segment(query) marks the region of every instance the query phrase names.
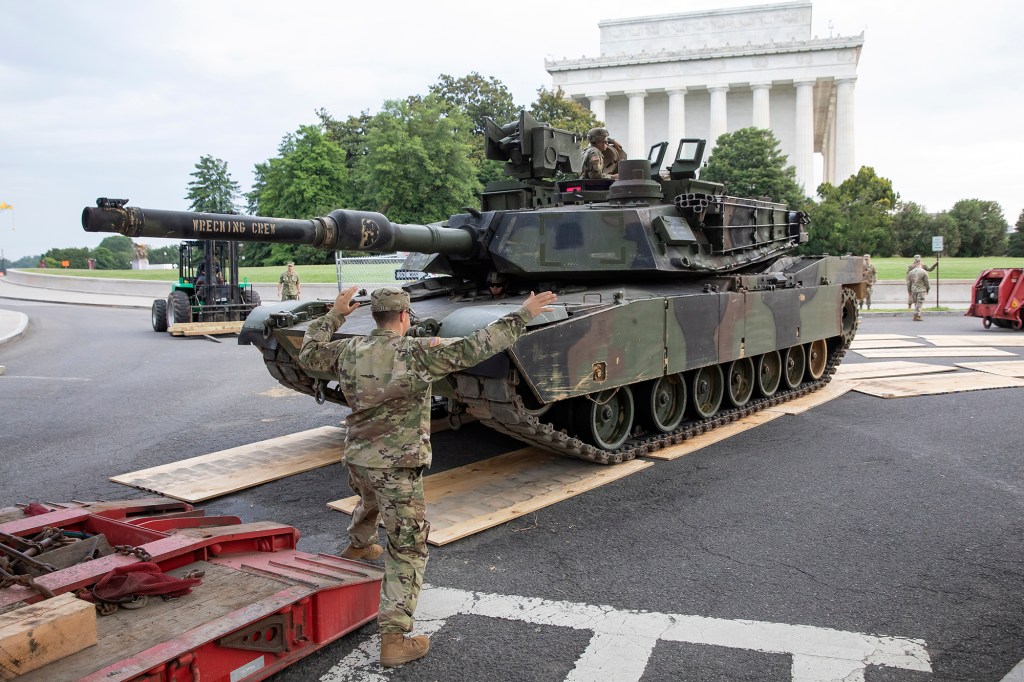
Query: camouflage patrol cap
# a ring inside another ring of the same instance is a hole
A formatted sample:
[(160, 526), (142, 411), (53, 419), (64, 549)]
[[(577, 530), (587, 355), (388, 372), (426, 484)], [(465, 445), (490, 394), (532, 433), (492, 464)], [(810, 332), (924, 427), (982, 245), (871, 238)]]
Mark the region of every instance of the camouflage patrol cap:
[(587, 135), (588, 141), (593, 144), (598, 142), (607, 141), (610, 135), (608, 130), (606, 128), (598, 127), (590, 130)]
[(290, 261), (285, 265), (289, 266), (293, 266), (296, 264), (292, 261)]
[(914, 255), (914, 258), (913, 256), (914, 261), (921, 261), (922, 259), (921, 255)]
[(383, 287), (374, 290), (371, 295), (371, 312), (397, 311), (410, 310), (410, 298), (409, 293), (399, 288), (387, 287)]
[(500, 273), (496, 271), (491, 271), (487, 276), (486, 280), (487, 284), (504, 284), (505, 280), (504, 276)]

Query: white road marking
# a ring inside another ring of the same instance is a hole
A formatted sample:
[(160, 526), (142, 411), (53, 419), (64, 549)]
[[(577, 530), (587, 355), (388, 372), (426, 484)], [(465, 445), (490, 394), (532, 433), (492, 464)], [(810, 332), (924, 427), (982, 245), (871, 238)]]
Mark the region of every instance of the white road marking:
[[(612, 607), (426, 586), (420, 596), (417, 618), (417, 633), (431, 635), (445, 626), (448, 618), (461, 614), (594, 631), (592, 638), (565, 682), (587, 682), (613, 679), (622, 682), (640, 680), (655, 646), (661, 641), (692, 643), (790, 655), (792, 682), (862, 682), (868, 664), (931, 672), (930, 660), (924, 640), (872, 635), (811, 626), (616, 609)], [(379, 637), (374, 636), (340, 661), (319, 679), (323, 682), (384, 682), (387, 673), (378, 663)]]
[(91, 378), (72, 377), (60, 376), (43, 376), (21, 375), (5, 375), (5, 379), (28, 379), (35, 380), (58, 381), (92, 381)]

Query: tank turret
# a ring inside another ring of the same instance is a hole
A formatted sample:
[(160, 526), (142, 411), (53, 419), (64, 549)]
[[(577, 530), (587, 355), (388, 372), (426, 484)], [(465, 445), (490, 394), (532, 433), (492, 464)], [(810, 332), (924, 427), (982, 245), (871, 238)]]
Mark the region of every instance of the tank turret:
[[(467, 334), (520, 305), (530, 291), (552, 289), (560, 296), (555, 311), (534, 320), (523, 337), (508, 351), (435, 385), (455, 426), (466, 413), (496, 430), (558, 453), (603, 463), (624, 461), (825, 385), (857, 331), (857, 299), (864, 294), (862, 258), (794, 255), (796, 246), (806, 241), (807, 215), (766, 198), (733, 197), (723, 185), (698, 179), (705, 141), (682, 139), (664, 169), (668, 142), (653, 146), (647, 159), (621, 161), (617, 180), (580, 179), (580, 135), (538, 122), (525, 113), (507, 125), (486, 121), (486, 158), (505, 161), (507, 179), (486, 186), (479, 209), (470, 208), (430, 226), (397, 224), (376, 212), (340, 210), (309, 220), (167, 211), (129, 207), (124, 200), (102, 199), (81, 214), (85, 230), (164, 238), (208, 239), (305, 244), (330, 251), (414, 251), (404, 267), (434, 276), (405, 284), (419, 322), (409, 333), (453, 337)], [(328, 310), (328, 301), (289, 301), (255, 308), (246, 321), (238, 342), (259, 347), (269, 372), (284, 385), (322, 400), (346, 403), (333, 377), (305, 369), (296, 360), (308, 322)], [(375, 326), (365, 305), (348, 318), (337, 337), (366, 334)]]

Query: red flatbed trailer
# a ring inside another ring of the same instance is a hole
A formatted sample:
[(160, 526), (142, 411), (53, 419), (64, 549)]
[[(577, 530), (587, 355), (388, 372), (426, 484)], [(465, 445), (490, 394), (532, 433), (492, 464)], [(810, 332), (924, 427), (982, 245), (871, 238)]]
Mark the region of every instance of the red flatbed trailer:
[(1024, 268), (996, 268), (983, 271), (973, 287), (972, 302), (965, 316), (983, 317), (983, 326), (987, 329), (994, 324), (999, 327), (1020, 330), (1024, 324)]
[[(163, 572), (179, 577), (194, 569), (206, 572), (201, 583), (188, 595), (167, 601), (151, 596), (143, 609), (119, 610), (97, 619), (98, 643), (19, 677), (24, 682), (63, 680), (160, 682), (215, 681), (245, 682), (263, 679), (376, 618), (382, 571), (366, 564), (324, 554), (310, 554), (296, 550), (297, 529), (273, 522), (241, 523), (237, 517), (207, 517), (189, 505), (162, 497), (113, 503), (47, 505), (51, 512), (19, 517), (17, 508), (0, 509), (0, 531), (27, 538), (49, 527), (95, 536), (101, 532), (110, 545), (131, 545), (136, 554), (112, 554), (35, 577), (35, 583), (57, 595), (91, 587), (114, 568), (142, 561), (138, 555), (147, 555)], [(42, 593), (20, 584), (0, 590), (0, 613), (44, 598)]]

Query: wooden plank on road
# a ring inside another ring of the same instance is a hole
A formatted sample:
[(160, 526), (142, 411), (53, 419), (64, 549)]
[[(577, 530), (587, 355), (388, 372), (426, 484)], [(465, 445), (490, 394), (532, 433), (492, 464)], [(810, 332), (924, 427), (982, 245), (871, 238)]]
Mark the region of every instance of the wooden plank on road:
[(168, 328), (169, 333), (176, 336), (196, 336), (226, 334), (239, 334), (244, 323), (243, 321), (226, 321), (224, 322), (206, 322), (184, 323), (175, 323)]
[(199, 502), (281, 478), (342, 461), (345, 428), (326, 426), (311, 430), (254, 443), (113, 477), (112, 481), (154, 492), (186, 502)]
[[(561, 456), (533, 447), (529, 447), (472, 464), (424, 477), (424, 487), (431, 527), (428, 542), (433, 545), (442, 545), (503, 523), (647, 468), (655, 463), (641, 460), (605, 466)], [(327, 507), (352, 514), (358, 498), (354, 496), (329, 503)]]
[(834, 379), (855, 380), (870, 378), (886, 377), (956, 371), (954, 367), (924, 363), (903, 361), (891, 361), (887, 362), (856, 363), (840, 365), (834, 375)]
[(993, 362), (961, 363), (957, 363), (958, 366), (969, 369), (1003, 376), (1024, 378), (1024, 361), (991, 361)]
[(1014, 353), (991, 347), (924, 347), (918, 348), (865, 349), (851, 351), (867, 358), (926, 358), (949, 357), (983, 357), (1014, 356)]
[(936, 346), (944, 347), (953, 346), (983, 346), (1006, 347), (1024, 347), (1024, 333), (1005, 330), (993, 330), (989, 333), (969, 335), (922, 335), (923, 339)]
[(763, 410), (769, 412), (777, 412), (785, 414), (796, 415), (830, 401), (847, 393), (853, 388), (856, 382), (833, 379), (824, 387), (802, 397)]
[(879, 397), (886, 398), (909, 397), (999, 388), (1024, 387), (1024, 380), (979, 372), (962, 372), (964, 373), (924, 376), (910, 376), (895, 378), (866, 379), (857, 383), (854, 390)]
[(783, 412), (766, 410), (756, 412), (724, 426), (719, 427), (705, 433), (687, 439), (681, 443), (669, 446), (644, 455), (646, 457), (663, 460), (673, 460), (761, 425), (782, 416)]

